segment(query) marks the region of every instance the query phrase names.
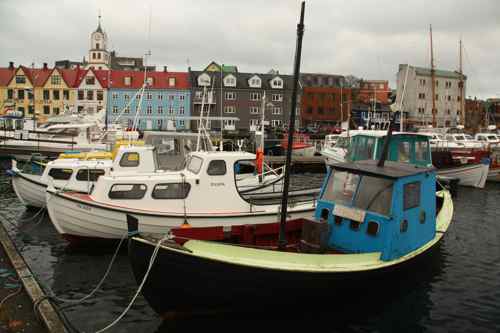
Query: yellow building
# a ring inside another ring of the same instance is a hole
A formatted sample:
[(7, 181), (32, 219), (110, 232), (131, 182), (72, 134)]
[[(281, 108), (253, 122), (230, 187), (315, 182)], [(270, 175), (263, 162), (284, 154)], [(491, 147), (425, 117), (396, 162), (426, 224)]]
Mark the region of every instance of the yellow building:
[[(74, 82), (73, 76), (71, 72), (75, 72), (74, 70), (66, 71), (54, 68), (46, 75), (42, 73), (43, 82), (42, 80), (36, 81), (35, 88), (35, 98), (36, 110), (42, 117), (46, 117), (54, 115), (58, 115), (74, 107), (75, 101), (75, 91), (71, 86)], [(45, 68), (40, 71), (44, 72)], [(65, 81), (70, 79), (70, 82)]]
[(9, 81), (4, 89), (5, 93), (4, 106), (12, 105), (14, 110), (21, 112), (26, 116), (31, 112), (33, 115), (33, 104), (32, 93), (33, 85), (31, 75), (32, 70), (23, 66), (19, 66), (14, 72)]
[(13, 99), (8, 100), (7, 91), (7, 86), (10, 82), (14, 74), (15, 70), (11, 62), (11, 66), (7, 68), (0, 68), (0, 115), (4, 115), (6, 111), (14, 110), (14, 103)]

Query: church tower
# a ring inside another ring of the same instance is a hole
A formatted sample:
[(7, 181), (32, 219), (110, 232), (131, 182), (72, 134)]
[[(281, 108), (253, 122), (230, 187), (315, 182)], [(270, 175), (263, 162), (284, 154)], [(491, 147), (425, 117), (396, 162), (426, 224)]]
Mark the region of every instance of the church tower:
[(101, 27), (101, 16), (99, 13), (98, 20), (98, 26), (96, 30), (91, 34), (90, 43), (90, 49), (89, 51), (87, 68), (102, 69), (110, 69), (110, 58), (109, 54), (107, 50), (107, 36)]

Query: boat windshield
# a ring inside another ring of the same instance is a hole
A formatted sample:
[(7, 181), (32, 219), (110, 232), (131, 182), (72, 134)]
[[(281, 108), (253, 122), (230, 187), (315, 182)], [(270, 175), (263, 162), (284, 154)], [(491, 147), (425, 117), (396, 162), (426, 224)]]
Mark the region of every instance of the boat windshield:
[(192, 156), (189, 156), (186, 162), (186, 169), (191, 172), (197, 174), (198, 174), (201, 168), (203, 161), (204, 160), (199, 157), (195, 156), (191, 155)]
[(393, 180), (363, 175), (358, 175), (346, 172), (334, 171), (329, 178), (326, 188), (322, 196), (323, 200), (335, 202), (337, 204), (354, 207), (384, 215), (389, 215), (392, 202), (392, 198)]
[(337, 148), (348, 149), (350, 144), (350, 138), (348, 137), (339, 137), (336, 142), (335, 147)]
[(494, 135), (488, 135), (488, 140), (491, 141), (497, 141), (498, 139), (498, 137)]

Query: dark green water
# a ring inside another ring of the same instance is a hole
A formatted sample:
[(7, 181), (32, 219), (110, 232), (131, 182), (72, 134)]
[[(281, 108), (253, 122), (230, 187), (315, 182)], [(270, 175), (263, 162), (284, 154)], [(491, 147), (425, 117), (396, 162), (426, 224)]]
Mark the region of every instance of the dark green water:
[[(274, 312), (232, 313), (174, 320), (162, 323), (143, 298), (139, 297), (130, 311), (110, 332), (153, 332), (226, 331), (230, 332), (249, 331), (263, 332), (280, 331), (371, 332), (500, 332), (500, 211), (500, 184), (488, 184), (486, 189), (461, 188), (455, 203), (454, 221), (440, 247), (426, 262), (425, 267), (395, 284), (395, 291), (381, 291), (378, 297), (354, 295), (351, 303), (337, 304), (335, 300), (324, 300), (319, 294), (317, 303), (303, 304), (285, 304)], [(12, 222), (5, 224), (16, 244), (42, 285), (51, 288), (58, 296), (66, 298), (81, 298), (91, 291), (102, 277), (112, 256), (113, 246), (108, 249), (71, 249), (65, 241), (60, 238), (47, 217), (29, 219), (37, 211), (27, 211), (17, 200), (8, 183), (8, 178), (1, 176), (0, 181), (0, 214)], [(129, 302), (137, 288), (125, 251), (118, 256), (109, 276), (96, 296), (83, 304), (64, 310), (66, 316), (79, 331), (92, 332), (104, 327), (118, 316)], [(321, 175), (296, 177), (295, 183), (320, 183)]]

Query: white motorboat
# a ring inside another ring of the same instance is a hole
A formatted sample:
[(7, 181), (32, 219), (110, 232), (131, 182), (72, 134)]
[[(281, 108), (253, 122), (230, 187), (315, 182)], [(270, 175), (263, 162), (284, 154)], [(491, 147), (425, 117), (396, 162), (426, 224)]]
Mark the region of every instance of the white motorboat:
[[(275, 222), (279, 218), (280, 204), (276, 199), (269, 202), (259, 199), (255, 193), (240, 193), (237, 180), (242, 170), (241, 165), (255, 160), (255, 155), (244, 152), (193, 152), (188, 155), (186, 166), (183, 170), (170, 172), (158, 170), (154, 173), (116, 176), (100, 176), (90, 195), (76, 192), (63, 192), (51, 186), (47, 189), (47, 208), (52, 221), (58, 232), (68, 239), (81, 238), (97, 238), (112, 239), (121, 238), (127, 231), (126, 214), (131, 214), (139, 219), (139, 229), (143, 232), (161, 234), (168, 232), (171, 228), (183, 226), (192, 227), (211, 227), (215, 226), (226, 227), (234, 225)], [(310, 217), (315, 206), (315, 194), (305, 197), (301, 195), (295, 200), (290, 198), (288, 212), (292, 218)]]

